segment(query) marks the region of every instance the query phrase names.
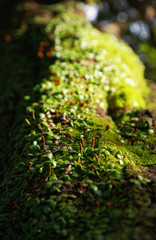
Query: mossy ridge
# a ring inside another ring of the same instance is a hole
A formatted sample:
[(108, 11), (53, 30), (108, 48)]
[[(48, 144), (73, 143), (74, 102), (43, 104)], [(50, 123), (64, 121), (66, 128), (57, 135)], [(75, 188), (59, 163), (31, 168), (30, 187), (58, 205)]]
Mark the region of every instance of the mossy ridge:
[[(138, 58), (126, 44), (118, 41), (115, 37), (107, 34), (104, 35), (97, 30), (93, 29), (93, 27), (88, 23), (86, 23), (77, 16), (69, 14), (68, 16), (64, 14), (62, 16), (63, 22), (59, 24), (59, 29), (55, 28), (58, 20), (54, 20), (48, 24), (46, 31), (54, 31), (55, 40), (56, 47), (54, 55), (58, 55), (60, 59), (70, 60), (74, 60), (89, 59), (93, 61), (93, 65), (96, 69), (96, 83), (99, 79), (99, 85), (106, 85), (105, 88), (106, 92), (109, 92), (110, 103), (111, 101), (111, 95), (116, 97), (124, 94), (125, 98), (123, 103), (117, 104), (119, 103), (114, 102), (114, 108), (128, 106), (137, 107), (145, 107), (144, 102), (140, 93), (146, 93), (147, 89), (145, 81), (143, 76), (144, 68)], [(68, 28), (68, 22), (72, 17), (72, 24), (70, 30)], [(71, 36), (72, 38), (72, 42), (68, 41)], [(104, 72), (105, 78), (101, 78)], [(132, 56), (129, 59), (129, 53)], [(59, 40), (62, 44), (60, 46)], [(94, 80), (94, 75), (92, 77)], [(119, 100), (122, 102), (122, 99)]]
[[(120, 137), (114, 124), (111, 120), (99, 119), (95, 114), (96, 110), (95, 103), (97, 104), (96, 100), (101, 100), (100, 95), (93, 95), (94, 91), (106, 94), (99, 82), (94, 79), (89, 84), (89, 88), (83, 73), (87, 72), (87, 67), (73, 76), (72, 72), (77, 70), (72, 68), (71, 59), (69, 59), (71, 69), (65, 74), (61, 68), (62, 59), (50, 67), (51, 72), (50, 79), (46, 79), (34, 88), (34, 96), (39, 96), (39, 98), (27, 107), (28, 115), (24, 122), (27, 133), (21, 140), (21, 145), (18, 151), (18, 155), (10, 167), (9, 174), (2, 183), (3, 191), (1, 209), (4, 211), (1, 217), (6, 229), (7, 235), (2, 235), (3, 239), (16, 239), (16, 232), (20, 239), (28, 239), (32, 238), (43, 239), (43, 237), (59, 239), (61, 237), (65, 239), (79, 239), (81, 235), (83, 239), (89, 238), (94, 239), (107, 239), (115, 233), (120, 231), (121, 227), (124, 229), (122, 239), (128, 239), (136, 231), (134, 223), (138, 220), (132, 205), (136, 201), (128, 202), (128, 209), (126, 206), (127, 198), (130, 191), (126, 188), (126, 184), (124, 179), (129, 169), (129, 165), (133, 165), (132, 174), (128, 177), (131, 178), (137, 168), (135, 164), (136, 157), (141, 160), (135, 153), (131, 153), (128, 149), (131, 142), (127, 144), (125, 140)], [(142, 188), (141, 184), (145, 184), (147, 180), (140, 177), (130, 184), (137, 189), (138, 184)], [(105, 110), (107, 105), (105, 98), (104, 105), (100, 106)], [(121, 199), (117, 201), (118, 192)], [(57, 75), (59, 64), (60, 62), (59, 75)], [(75, 65), (79, 67), (85, 64), (81, 62), (81, 65)], [(90, 87), (93, 91), (88, 91)], [(73, 229), (78, 230), (73, 233)], [(64, 92), (60, 91), (63, 87)], [(76, 225), (79, 221), (79, 227)], [(86, 231), (84, 234), (84, 225)], [(84, 84), (83, 88), (79, 87)], [(131, 128), (127, 130), (131, 132)], [(146, 206), (150, 206), (149, 202)]]

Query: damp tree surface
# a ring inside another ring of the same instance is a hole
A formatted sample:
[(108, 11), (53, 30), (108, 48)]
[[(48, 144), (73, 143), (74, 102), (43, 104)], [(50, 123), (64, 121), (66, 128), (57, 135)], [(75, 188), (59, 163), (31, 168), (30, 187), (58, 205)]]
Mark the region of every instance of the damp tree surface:
[[(155, 226), (156, 216), (155, 202), (156, 198), (155, 191), (156, 186), (155, 175), (156, 158), (155, 153), (155, 123), (146, 106), (146, 98), (149, 91), (144, 75), (144, 67), (137, 56), (128, 45), (112, 35), (102, 33), (87, 22), (78, 7), (71, 8), (70, 5), (37, 5), (35, 14), (26, 15), (18, 28), (6, 34), (1, 42), (0, 73), (1, 85), (3, 91), (0, 97), (2, 103), (0, 108), (1, 114), (1, 168), (0, 227), (4, 230), (0, 232), (1, 239), (5, 240), (14, 239), (34, 239), (103, 240), (130, 240), (154, 239), (156, 232)], [(23, 11), (21, 4), (16, 11)]]

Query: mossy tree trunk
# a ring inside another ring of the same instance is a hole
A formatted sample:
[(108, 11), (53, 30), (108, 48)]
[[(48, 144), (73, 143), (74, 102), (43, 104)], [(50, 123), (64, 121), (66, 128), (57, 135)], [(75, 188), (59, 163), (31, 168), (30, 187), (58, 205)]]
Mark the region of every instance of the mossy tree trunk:
[[(156, 163), (154, 153), (154, 125), (147, 111), (145, 119), (145, 102), (144, 97), (148, 91), (144, 77), (144, 68), (135, 54), (126, 44), (118, 40), (113, 36), (101, 33), (92, 27), (83, 17), (78, 15), (70, 7), (70, 12), (63, 13), (52, 19), (32, 15), (23, 22), (20, 28), (16, 30), (10, 35), (5, 35), (5, 41), (0, 45), (4, 55), (0, 58), (1, 66), (1, 79), (3, 92), (1, 96), (2, 130), (3, 135), (2, 144), (1, 164), (5, 170), (1, 171), (2, 181), (1, 185), (2, 191), (0, 210), (0, 225), (5, 230), (0, 233), (3, 239), (41, 239), (45, 238), (50, 239), (110, 239), (146, 239), (153, 238), (154, 232), (155, 209), (154, 204), (156, 196), (154, 194), (155, 183), (152, 176), (144, 178), (145, 170), (144, 165)], [(58, 10), (58, 5), (43, 6), (53, 17)], [(60, 5), (61, 13), (66, 9), (66, 5)], [(142, 216), (146, 216), (145, 221)]]

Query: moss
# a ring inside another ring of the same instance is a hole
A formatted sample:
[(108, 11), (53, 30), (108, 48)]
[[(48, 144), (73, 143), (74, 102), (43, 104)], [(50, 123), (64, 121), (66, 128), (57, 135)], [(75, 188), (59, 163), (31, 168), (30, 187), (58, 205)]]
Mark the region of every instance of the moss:
[[(145, 104), (143, 97), (148, 91), (143, 74), (144, 72), (144, 68), (138, 58), (130, 48), (124, 43), (116, 39), (114, 36), (106, 34), (104, 35), (94, 28), (82, 18), (73, 14), (63, 14), (61, 17), (62, 21), (56, 19), (49, 23), (45, 31), (49, 34), (54, 31), (55, 45), (55, 51), (52, 55), (64, 60), (74, 60), (80, 63), (80, 66), (84, 65), (81, 71), (82, 73), (84, 67), (85, 76), (93, 83), (104, 89), (108, 96), (108, 100), (113, 110), (129, 106), (135, 108), (145, 108)], [(72, 18), (72, 23), (68, 28), (68, 23)], [(85, 68), (87, 68), (88, 74), (86, 74)], [(59, 28), (57, 28), (58, 21), (59, 21)]]
[[(145, 190), (145, 195), (149, 194), (151, 188), (147, 189), (148, 181), (140, 176), (141, 172), (138, 163), (144, 164), (147, 156), (151, 159), (151, 163), (155, 164), (156, 160), (151, 153), (154, 142), (154, 133), (150, 135), (146, 119), (137, 117), (138, 110), (145, 107), (144, 96), (148, 91), (143, 74), (143, 65), (139, 62), (138, 58), (128, 46), (111, 35), (104, 35), (96, 30), (84, 19), (73, 13), (58, 15), (46, 25), (32, 26), (25, 32), (21, 32), (18, 36), (18, 41), (11, 44), (17, 47), (17, 43), (24, 39), (23, 46), (31, 46), (36, 55), (36, 65), (32, 67), (32, 78), (34, 87), (29, 94), (24, 91), (25, 96), (18, 98), (16, 109), (17, 116), (10, 131), (11, 141), (6, 148), (9, 153), (9, 165), (5, 169), (5, 177), (1, 184), (2, 189), (1, 204), (0, 226), (5, 228), (1, 234), (3, 239), (17, 239), (17, 234), (19, 239), (44, 239), (42, 237), (60, 239), (91, 239), (131, 239), (137, 235), (137, 223), (141, 222), (142, 214), (138, 216), (137, 203), (141, 206), (141, 211), (150, 219), (154, 219), (154, 215), (147, 214), (150, 203), (146, 204), (145, 209), (143, 203), (146, 196), (138, 202), (137, 194)], [(113, 112), (112, 116), (121, 122), (113, 121), (111, 117), (106, 116), (107, 111)], [(149, 228), (153, 229), (152, 220)], [(3, 162), (7, 155), (3, 154)], [(154, 125), (149, 129), (154, 131)], [(21, 71), (25, 67), (23, 62)], [(134, 191), (134, 198), (130, 196)], [(123, 228), (123, 235), (119, 234)], [(22, 78), (17, 73), (17, 78)], [(145, 229), (148, 231), (148, 224)], [(151, 196), (151, 205), (153, 201)]]

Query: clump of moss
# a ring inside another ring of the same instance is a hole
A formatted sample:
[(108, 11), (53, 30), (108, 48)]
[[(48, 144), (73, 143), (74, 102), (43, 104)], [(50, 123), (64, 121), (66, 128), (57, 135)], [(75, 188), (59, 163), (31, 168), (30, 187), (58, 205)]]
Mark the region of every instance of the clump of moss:
[[(45, 29), (36, 41), (35, 46), (38, 65), (43, 68), (37, 76), (38, 80), (45, 74), (44, 78), (36, 84), (30, 94), (25, 96), (19, 105), (18, 114), (22, 108), (26, 113), (15, 121), (14, 133), (11, 137), (15, 148), (13, 152), (2, 183), (1, 212), (0, 219), (5, 233), (1, 233), (3, 240), (12, 239), (20, 239), (53, 239), (101, 239), (128, 239), (138, 235), (137, 223), (141, 222), (142, 214), (137, 217), (138, 212), (135, 205), (140, 203), (141, 209), (146, 215), (148, 207), (154, 209), (153, 200), (149, 195), (150, 189), (145, 189), (151, 184), (153, 189), (154, 183), (141, 176), (141, 170), (137, 164), (142, 162), (145, 151), (150, 156), (150, 143), (147, 148), (149, 134), (146, 119), (136, 119), (138, 109), (145, 107), (144, 96), (148, 90), (143, 75), (143, 67), (138, 58), (127, 45), (110, 35), (104, 35), (96, 30), (84, 19), (73, 13), (66, 13), (57, 17), (41, 28)], [(145, 197), (138, 202), (138, 198), (131, 197), (131, 191), (142, 192), (143, 187), (145, 191)], [(111, 117), (106, 115), (107, 110), (114, 113), (113, 118), (118, 118), (121, 122), (116, 124)], [(153, 234), (153, 222), (150, 226), (146, 225), (145, 229)], [(151, 214), (147, 219), (154, 219), (155, 215)], [(142, 203), (146, 197), (146, 206)], [(150, 135), (154, 135), (154, 127)], [(153, 165), (156, 161), (153, 157), (152, 161)], [(122, 236), (118, 234), (122, 229)], [(22, 122), (20, 129), (18, 123)], [(35, 29), (31, 28), (30, 33)], [(19, 38), (24, 36), (24, 32)]]
[[(111, 105), (110, 109), (113, 111), (126, 107), (139, 108), (145, 108), (145, 104), (143, 97), (148, 91), (144, 77), (144, 67), (135, 54), (126, 44), (118, 40), (114, 36), (107, 34), (104, 35), (94, 28), (82, 18), (74, 14), (68, 14), (70, 15), (63, 14), (61, 17), (62, 21), (59, 19), (55, 19), (50, 22), (46, 28), (46, 33), (51, 36), (53, 32), (55, 47), (55, 51), (51, 54), (63, 61), (73, 61), (77, 63), (77, 67), (80, 66), (82, 73), (89, 83), (93, 83), (105, 91), (109, 105)], [(70, 27), (70, 29), (68, 23), (72, 20)]]

